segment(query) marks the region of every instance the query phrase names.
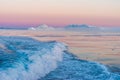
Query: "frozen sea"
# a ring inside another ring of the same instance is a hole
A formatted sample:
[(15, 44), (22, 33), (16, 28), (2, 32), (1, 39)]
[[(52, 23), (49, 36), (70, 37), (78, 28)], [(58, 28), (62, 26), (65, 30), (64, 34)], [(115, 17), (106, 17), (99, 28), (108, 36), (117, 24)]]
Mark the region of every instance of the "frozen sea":
[(42, 42), (35, 40), (31, 38), (21, 37), (2, 37), (4, 36), (0, 37), (0, 60), (0, 79), (3, 80), (44, 80), (118, 80), (120, 79), (120, 75), (118, 74), (113, 73), (108, 70), (107, 67), (99, 63), (82, 60), (78, 59), (77, 57), (72, 54), (67, 52), (67, 47), (65, 44), (54, 41), (48, 42)]
[(116, 36), (116, 34), (107, 33), (99, 35), (95, 35), (91, 34), (74, 32), (61, 32), (61, 31), (56, 34), (53, 34), (57, 32), (50, 32), (48, 33), (36, 31), (21, 31), (17, 30), (11, 31), (7, 30), (0, 32), (0, 80), (120, 80), (119, 54), (120, 36), (119, 38), (118, 32)]

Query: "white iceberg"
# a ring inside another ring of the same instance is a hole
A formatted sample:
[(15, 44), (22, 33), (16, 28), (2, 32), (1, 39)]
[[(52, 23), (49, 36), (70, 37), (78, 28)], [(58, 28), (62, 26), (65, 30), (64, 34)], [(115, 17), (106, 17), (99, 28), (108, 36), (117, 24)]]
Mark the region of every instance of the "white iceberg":
[(45, 24), (43, 24), (37, 27), (31, 27), (27, 29), (29, 30), (54, 30), (56, 29), (52, 27)]

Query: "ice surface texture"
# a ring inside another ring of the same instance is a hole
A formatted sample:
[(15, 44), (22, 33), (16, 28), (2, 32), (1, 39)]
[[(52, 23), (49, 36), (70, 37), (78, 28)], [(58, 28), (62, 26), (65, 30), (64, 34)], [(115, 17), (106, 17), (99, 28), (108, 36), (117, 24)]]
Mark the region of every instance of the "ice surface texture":
[(44, 77), (41, 79), (39, 80), (120, 80), (120, 75), (109, 72), (109, 71), (106, 66), (103, 65), (99, 63), (87, 61), (78, 59), (77, 57), (69, 53), (65, 53), (64, 56), (63, 61), (59, 63), (58, 67), (53, 71), (50, 73), (45, 77)]
[(62, 61), (62, 55), (64, 51), (66, 48), (62, 43), (54, 42), (56, 41), (46, 42), (40, 42), (36, 40), (30, 39), (32, 38), (18, 37), (0, 37), (0, 70), (0, 80), (37, 80), (39, 78), (43, 77), (51, 71), (52, 71), (57, 67), (57, 63), (60, 61)]
[(0, 37), (0, 80), (120, 80), (120, 75), (109, 72), (109, 71), (106, 66), (103, 65), (95, 62), (91, 62), (83, 60), (78, 59), (77, 57), (67, 52), (65, 52), (67, 48), (66, 47), (63, 43), (61, 43), (54, 41), (46, 42), (42, 42), (35, 40), (31, 38), (21, 37)]

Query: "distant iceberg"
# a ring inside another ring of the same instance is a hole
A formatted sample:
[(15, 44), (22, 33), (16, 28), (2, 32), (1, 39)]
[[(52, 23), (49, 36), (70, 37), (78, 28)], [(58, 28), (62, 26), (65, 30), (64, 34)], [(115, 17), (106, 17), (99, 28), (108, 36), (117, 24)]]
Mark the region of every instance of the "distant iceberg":
[(56, 29), (52, 27), (45, 24), (43, 24), (37, 27), (31, 27), (27, 29), (29, 30), (54, 30)]
[(66, 25), (65, 30), (72, 30), (85, 31), (100, 31), (101, 29), (97, 27), (93, 26), (91, 26), (84, 24), (78, 25), (80, 24), (72, 24), (67, 26)]
[(65, 27), (66, 28), (89, 28), (89, 26), (85, 24), (80, 25), (76, 24), (72, 24)]

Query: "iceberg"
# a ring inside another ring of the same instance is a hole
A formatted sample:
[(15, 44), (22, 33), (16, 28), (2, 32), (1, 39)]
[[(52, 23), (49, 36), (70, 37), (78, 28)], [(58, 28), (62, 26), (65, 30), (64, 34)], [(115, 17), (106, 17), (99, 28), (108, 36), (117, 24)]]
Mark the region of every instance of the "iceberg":
[(66, 25), (65, 30), (69, 30), (82, 31), (92, 31), (96, 32), (101, 31), (101, 28), (99, 28), (95, 26), (91, 26), (84, 24), (78, 25), (80, 24), (72, 24), (67, 26)]
[(43, 25), (39, 25), (38, 27), (31, 27), (27, 29), (29, 30), (54, 30), (56, 29), (52, 27), (45, 24), (41, 24)]

